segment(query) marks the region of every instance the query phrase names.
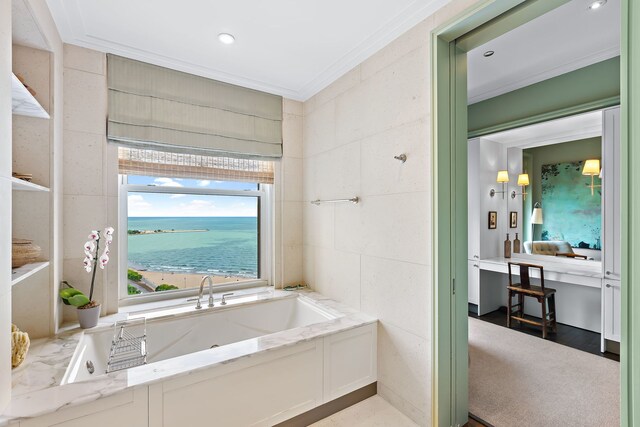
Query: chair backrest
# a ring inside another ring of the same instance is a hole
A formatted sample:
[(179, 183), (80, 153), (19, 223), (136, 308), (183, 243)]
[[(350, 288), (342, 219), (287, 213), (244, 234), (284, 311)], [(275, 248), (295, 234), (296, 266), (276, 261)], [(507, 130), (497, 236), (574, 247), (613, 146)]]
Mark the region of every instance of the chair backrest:
[(540, 285), (543, 292), (544, 290), (544, 279), (543, 266), (534, 264), (524, 263), (508, 262), (508, 269), (509, 285), (513, 287), (512, 270), (512, 266), (519, 266), (520, 284), (522, 288), (530, 288), (531, 284), (529, 270), (532, 268), (539, 269), (540, 273)]

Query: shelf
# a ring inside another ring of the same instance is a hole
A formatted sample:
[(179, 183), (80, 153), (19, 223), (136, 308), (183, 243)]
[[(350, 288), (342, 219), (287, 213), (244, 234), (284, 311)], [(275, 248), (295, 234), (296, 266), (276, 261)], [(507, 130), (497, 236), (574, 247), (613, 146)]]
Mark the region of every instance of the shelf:
[(31, 191), (50, 192), (49, 188), (36, 184), (13, 177), (11, 178), (12, 186), (13, 191)]
[(42, 262), (38, 262), (27, 264), (21, 267), (12, 270), (12, 276), (11, 285), (13, 286), (17, 284), (21, 281), (31, 276), (49, 266), (50, 262), (48, 261), (44, 261)]
[(12, 74), (12, 114), (49, 119), (50, 117), (46, 111), (38, 102), (35, 98), (26, 88), (14, 74)]

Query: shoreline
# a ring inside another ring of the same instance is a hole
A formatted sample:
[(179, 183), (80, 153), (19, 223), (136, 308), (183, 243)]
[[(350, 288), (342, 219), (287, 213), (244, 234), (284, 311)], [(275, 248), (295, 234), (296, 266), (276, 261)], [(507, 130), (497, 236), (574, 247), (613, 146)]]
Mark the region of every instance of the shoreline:
[(127, 233), (129, 236), (142, 235), (158, 234), (173, 233), (181, 233), (202, 232), (206, 232), (211, 231), (207, 229), (177, 230), (173, 229), (169, 230), (144, 230), (130, 229)]
[[(190, 273), (181, 273), (143, 270), (134, 268), (129, 265), (129, 269), (138, 272), (143, 278), (142, 283), (147, 283), (156, 287), (165, 284), (176, 286), (179, 289), (198, 288), (202, 279), (206, 274)], [(254, 278), (250, 278), (238, 276), (226, 276), (210, 275), (214, 285), (239, 282), (253, 280), (257, 280)]]

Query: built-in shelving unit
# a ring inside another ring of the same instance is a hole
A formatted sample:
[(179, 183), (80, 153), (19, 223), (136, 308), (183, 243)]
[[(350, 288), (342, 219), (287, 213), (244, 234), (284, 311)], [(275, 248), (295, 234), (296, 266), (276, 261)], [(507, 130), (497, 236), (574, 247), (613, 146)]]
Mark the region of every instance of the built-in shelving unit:
[(33, 117), (49, 119), (50, 117), (47, 112), (13, 73), (12, 75), (12, 113), (14, 114)]
[(14, 286), (23, 280), (31, 276), (49, 266), (49, 261), (41, 261), (43, 262), (38, 262), (27, 264), (21, 267), (12, 270), (12, 275), (11, 286)]
[(50, 192), (49, 188), (30, 182), (16, 178), (15, 177), (11, 179), (12, 185), (12, 189), (15, 191), (25, 191), (46, 192)]

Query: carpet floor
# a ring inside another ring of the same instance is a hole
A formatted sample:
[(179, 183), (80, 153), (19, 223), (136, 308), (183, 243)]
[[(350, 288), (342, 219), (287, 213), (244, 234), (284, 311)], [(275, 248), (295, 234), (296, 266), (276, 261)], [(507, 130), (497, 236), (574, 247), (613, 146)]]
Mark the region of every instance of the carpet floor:
[(470, 359), (469, 382), (469, 411), (497, 427), (551, 427), (588, 426), (609, 427), (619, 426), (620, 376), (619, 363), (549, 341), (475, 319), (469, 317), (469, 347)]

